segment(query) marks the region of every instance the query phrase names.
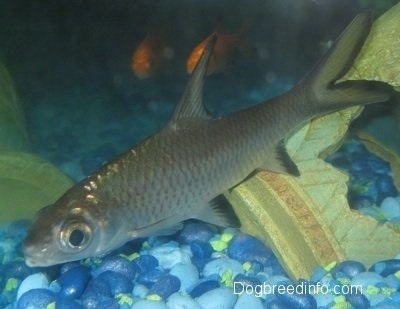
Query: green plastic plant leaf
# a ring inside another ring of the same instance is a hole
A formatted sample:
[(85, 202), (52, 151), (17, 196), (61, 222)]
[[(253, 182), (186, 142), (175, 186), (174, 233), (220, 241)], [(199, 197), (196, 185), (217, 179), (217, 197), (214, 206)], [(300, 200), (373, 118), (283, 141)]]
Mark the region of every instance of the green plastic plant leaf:
[(20, 152), (8, 152), (4, 151), (0, 153), (0, 194), (1, 198), (0, 203), (0, 222), (5, 222), (20, 219), (31, 219), (36, 212), (41, 208), (52, 203), (57, 199), (68, 189), (72, 186), (73, 182), (63, 173), (56, 167), (47, 161), (31, 154)]
[(73, 183), (67, 176), (56, 167), (47, 161), (36, 156), (25, 152), (28, 147), (28, 138), (25, 129), (25, 124), (24, 115), (18, 100), (17, 95), (12, 80), (5, 67), (0, 62), (0, 222), (10, 221), (20, 219), (30, 219), (41, 208), (53, 202), (63, 194)]
[(28, 147), (28, 138), (25, 129), (25, 121), (23, 113), (19, 103), (13, 82), (5, 67), (0, 62), (0, 150), (26, 150)]

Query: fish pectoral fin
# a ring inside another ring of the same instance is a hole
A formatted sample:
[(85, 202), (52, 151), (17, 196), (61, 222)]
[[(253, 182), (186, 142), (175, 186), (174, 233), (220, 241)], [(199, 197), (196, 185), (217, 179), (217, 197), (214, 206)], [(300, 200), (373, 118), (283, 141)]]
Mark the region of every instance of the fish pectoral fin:
[(130, 232), (130, 237), (135, 238), (140, 237), (157, 236), (166, 235), (170, 235), (175, 234), (175, 233), (183, 228), (183, 223), (180, 221), (177, 222), (176, 217), (170, 217), (165, 219), (164, 219), (152, 224), (145, 227), (136, 229)]
[(209, 61), (211, 57), (214, 46), (217, 38), (214, 34), (208, 42), (187, 84), (184, 91), (180, 101), (176, 107), (172, 117), (171, 122), (174, 122), (180, 119), (185, 118), (192, 118), (209, 119), (211, 118), (207, 112), (203, 103), (203, 98), (202, 93), (203, 91), (204, 77), (206, 73)]
[(224, 227), (240, 227), (240, 222), (237, 217), (229, 203), (223, 195), (220, 195), (215, 198), (206, 204), (199, 208), (199, 212), (195, 213), (196, 214), (191, 215), (191, 218), (197, 219), (205, 222)]
[(281, 140), (275, 148), (273, 152), (267, 159), (262, 166), (258, 168), (261, 169), (295, 176), (300, 176), (300, 173), (296, 165), (293, 161), (288, 154), (283, 140)]

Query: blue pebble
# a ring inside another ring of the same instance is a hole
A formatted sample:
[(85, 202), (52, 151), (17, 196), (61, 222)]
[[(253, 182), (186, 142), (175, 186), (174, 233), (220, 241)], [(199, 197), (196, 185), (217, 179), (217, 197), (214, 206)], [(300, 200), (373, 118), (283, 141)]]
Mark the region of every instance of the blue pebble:
[(375, 184), (377, 188), (378, 194), (380, 197), (377, 202), (380, 203), (384, 197), (389, 197), (387, 196), (393, 197), (398, 195), (398, 191), (394, 185), (392, 177), (388, 175), (382, 175), (376, 180)]
[(117, 300), (113, 298), (109, 298), (102, 301), (97, 304), (96, 309), (120, 309), (120, 306)]
[(198, 259), (209, 259), (213, 251), (213, 249), (209, 242), (193, 241), (195, 242), (190, 243), (191, 253), (192, 251), (193, 257), (193, 258)]
[(213, 249), (210, 243), (208, 241), (207, 243), (198, 241), (195, 241), (189, 245), (193, 256), (192, 257), (192, 262), (197, 268), (200, 272), (201, 272), (207, 262), (208, 263), (210, 260), (211, 254), (213, 253)]
[(234, 305), (233, 309), (263, 309), (264, 307), (262, 302), (260, 298), (253, 295), (244, 293), (239, 296), (235, 305)]
[(374, 200), (370, 197), (365, 195), (355, 195), (353, 194), (349, 196), (349, 202), (351, 206), (352, 209), (358, 210), (367, 209), (371, 208), (374, 204)]
[(161, 245), (150, 249), (150, 254), (154, 256), (158, 261), (160, 266), (164, 269), (171, 269), (175, 265), (179, 263), (191, 263), (191, 253), (189, 250), (179, 247), (179, 243), (172, 241)]
[(220, 285), (219, 281), (215, 280), (206, 280), (201, 282), (190, 291), (190, 296), (194, 298), (198, 297), (205, 293), (209, 291), (220, 287)]
[(385, 281), (388, 286), (389, 287), (393, 288), (397, 290), (400, 290), (400, 279), (396, 276), (392, 274), (385, 277)]
[(371, 308), (370, 307), (370, 302), (367, 297), (360, 292), (360, 293), (353, 293), (345, 294), (345, 297), (347, 301), (351, 304), (352, 308), (357, 309)]
[(191, 297), (189, 295), (176, 292), (171, 295), (168, 299), (166, 303), (166, 305), (169, 307), (167, 308), (186, 309), (184, 308), (191, 309), (202, 309), (198, 303)]
[(60, 269), (60, 274), (62, 274), (68, 271), (73, 268), (78, 267), (83, 265), (78, 261), (73, 261), (75, 262), (70, 262), (63, 264), (62, 265)]
[(86, 290), (83, 294), (80, 299), (85, 309), (98, 309), (101, 303), (103, 303), (107, 301), (107, 300), (114, 299), (113, 297), (99, 293), (96, 292), (92, 290)]
[(239, 283), (243, 285), (244, 286), (252, 286), (254, 287), (258, 285), (261, 285), (262, 283), (258, 278), (249, 276), (243, 274), (239, 274), (235, 276), (233, 280), (234, 283)]
[(170, 275), (176, 276), (180, 281), (180, 291), (186, 291), (197, 283), (199, 279), (199, 273), (197, 269), (193, 264), (189, 263), (181, 263), (176, 265), (169, 271)]
[(33, 273), (34, 271), (32, 268), (28, 267), (25, 263), (25, 261), (19, 260), (17, 261), (13, 261), (8, 263), (4, 265), (4, 271), (2, 275), (3, 278), (13, 278), (22, 280)]
[(83, 309), (83, 306), (74, 299), (62, 297), (58, 298), (57, 299), (55, 305), (56, 309)]
[(193, 242), (198, 241), (203, 242), (207, 242), (214, 236), (215, 232), (215, 230), (210, 226), (206, 224), (202, 223), (192, 222), (186, 223), (182, 231), (180, 232), (179, 237), (179, 241), (182, 243), (186, 244), (190, 244)]
[(132, 309), (169, 309), (164, 303), (164, 302), (148, 300), (139, 300), (139, 301), (133, 304), (131, 308)]
[(223, 257), (211, 261), (204, 266), (203, 273), (204, 277), (210, 277), (214, 275), (219, 275), (221, 278), (226, 271), (231, 271), (234, 278), (238, 273), (243, 273), (244, 271), (241, 263), (240, 263), (236, 260), (224, 257)]
[(326, 294), (322, 293), (318, 293), (320, 294), (314, 294), (313, 296), (317, 303), (318, 308), (332, 308), (335, 304), (335, 298), (337, 297), (335, 294), (331, 293)]
[[(31, 220), (30, 220), (23, 219), (11, 222), (10, 223), (7, 227), (7, 231), (6, 233), (16, 240), (21, 240), (25, 238), (29, 227), (31, 224)], [(3, 240), (4, 242), (4, 237)]]
[(390, 166), (389, 164), (373, 154), (369, 154), (368, 158), (367, 159), (370, 169), (374, 171), (374, 173), (382, 175), (386, 175), (391, 172)]
[(79, 298), (83, 292), (91, 276), (90, 271), (87, 267), (83, 266), (78, 266), (73, 268), (72, 268), (65, 272), (59, 277), (58, 281), (61, 288), (60, 294), (63, 296), (75, 298)]
[(268, 301), (266, 308), (271, 309), (291, 309), (293, 308), (289, 307), (276, 298), (272, 298), (272, 299)]
[(354, 286), (358, 285), (362, 286), (363, 291), (367, 291), (368, 286), (375, 286), (379, 285), (384, 284), (384, 280), (382, 276), (374, 272), (361, 272), (353, 277), (350, 283), (350, 284)]
[(143, 274), (140, 274), (136, 281), (141, 284), (149, 288), (154, 284), (161, 278), (165, 275), (165, 272), (164, 271), (157, 268), (155, 268)]
[(36, 273), (26, 277), (20, 284), (18, 288), (17, 295), (17, 300), (25, 293), (30, 290), (35, 289), (47, 289), (49, 285), (49, 283), (48, 279), (46, 275), (42, 273)]
[(180, 279), (175, 276), (168, 274), (159, 279), (150, 289), (148, 293), (150, 295), (155, 294), (163, 298), (163, 299), (167, 299), (170, 295), (180, 290)]
[(134, 286), (133, 291), (132, 289), (132, 294), (134, 297), (143, 299), (148, 294), (148, 290), (150, 290), (145, 286), (141, 284), (137, 283)]
[(350, 166), (348, 168), (351, 174), (362, 175), (366, 175), (371, 173), (373, 171), (372, 170), (368, 164), (366, 158), (366, 156), (363, 152), (361, 155), (357, 155), (353, 156)]
[(380, 206), (381, 209), (385, 214), (388, 220), (399, 217), (400, 215), (400, 200), (397, 198), (390, 197), (386, 197), (382, 202)]
[(251, 262), (256, 261), (260, 263), (265, 266), (268, 264), (268, 260), (273, 256), (272, 250), (264, 245), (261, 241), (254, 237), (249, 235), (241, 234), (237, 234), (231, 241), (229, 245), (227, 250), (228, 256), (241, 262)]
[(100, 280), (106, 282), (110, 289), (111, 295), (115, 296), (116, 295), (120, 293), (129, 293), (133, 290), (133, 285), (132, 280), (130, 280), (122, 274), (111, 271), (106, 271), (102, 273), (96, 278), (93, 280)]
[(356, 275), (362, 272), (365, 272), (366, 270), (365, 266), (361, 263), (357, 261), (350, 260), (346, 260), (346, 261), (341, 262), (334, 267), (331, 272), (333, 276), (335, 279), (345, 277), (352, 278)]
[(35, 308), (36, 309), (45, 309), (48, 305), (56, 300), (56, 298), (55, 294), (51, 291), (47, 289), (32, 289), (23, 294), (18, 300), (16, 308), (19, 309)]
[(136, 272), (136, 268), (135, 264), (134, 264), (125, 258), (118, 256), (111, 256), (106, 258), (105, 258), (99, 266), (99, 267), (93, 270), (92, 273), (94, 277), (96, 277), (101, 273), (108, 270), (119, 273), (127, 277), (128, 279), (133, 280), (135, 276)]
[(133, 260), (133, 264), (135, 265), (137, 270), (139, 274), (147, 272), (153, 269), (159, 265), (158, 261), (154, 256), (150, 255), (142, 255), (137, 258)]
[(381, 261), (374, 264), (370, 267), (369, 271), (373, 271), (378, 274), (385, 277), (396, 272), (400, 270), (400, 259), (389, 259), (387, 260)]
[(278, 300), (279, 300), (285, 305), (290, 308), (295, 309), (316, 309), (317, 307), (317, 303), (315, 299), (309, 294), (301, 294), (289, 293), (285, 292), (287, 293), (276, 293), (276, 296)]
[(202, 308), (213, 309), (232, 308), (236, 302), (237, 297), (231, 289), (225, 287), (221, 287), (216, 289), (208, 291), (197, 298), (197, 301)]
[(266, 264), (264, 264), (265, 267), (270, 269), (271, 271), (271, 275), (275, 276), (280, 275), (285, 276), (287, 275), (285, 271), (279, 261), (275, 255), (273, 255), (267, 260)]
[(97, 276), (96, 278), (92, 278), (89, 282), (82, 296), (82, 297), (87, 296), (84, 294), (88, 294), (92, 293), (102, 295), (109, 297), (113, 296), (112, 295), (110, 287), (108, 283), (100, 277), (100, 279), (99, 280)]

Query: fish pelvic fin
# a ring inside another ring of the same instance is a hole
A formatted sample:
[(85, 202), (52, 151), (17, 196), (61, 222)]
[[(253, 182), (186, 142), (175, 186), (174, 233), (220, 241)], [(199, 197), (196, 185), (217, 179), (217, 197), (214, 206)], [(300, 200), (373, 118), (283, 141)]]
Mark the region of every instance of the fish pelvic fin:
[(219, 195), (208, 203), (202, 207), (200, 207), (198, 212), (193, 214), (190, 218), (196, 219), (219, 226), (226, 227), (240, 227), (240, 222), (237, 217), (229, 203), (223, 195)]
[(273, 152), (264, 163), (264, 166), (262, 166), (257, 170), (266, 170), (289, 175), (296, 176), (300, 176), (300, 173), (296, 165), (290, 157), (287, 152), (285, 145), (284, 140), (281, 140), (275, 148)]
[(358, 105), (362, 105), (384, 101), (390, 97), (390, 90), (383, 83), (363, 81), (357, 81), (335, 82), (349, 70), (365, 41), (371, 29), (372, 21), (370, 12), (365, 12), (356, 16), (353, 20), (342, 33), (331, 48), (316, 66), (308, 77), (302, 82), (310, 85), (316, 106), (316, 110), (322, 114), (337, 109)]
[(217, 36), (215, 34), (210, 37), (204, 50), (186, 86), (180, 101), (176, 107), (172, 117), (171, 121), (176, 121), (183, 118), (193, 118), (208, 119), (210, 118), (208, 112), (207, 112), (203, 103), (203, 89), (204, 79), (213, 50), (217, 40)]

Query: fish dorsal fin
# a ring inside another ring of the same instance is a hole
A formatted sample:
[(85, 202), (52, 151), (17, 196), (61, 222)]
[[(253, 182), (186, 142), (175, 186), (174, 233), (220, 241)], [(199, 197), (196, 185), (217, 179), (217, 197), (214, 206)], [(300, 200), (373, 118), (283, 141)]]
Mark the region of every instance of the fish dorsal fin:
[(180, 101), (177, 106), (173, 114), (171, 121), (175, 121), (184, 118), (199, 118), (208, 119), (210, 118), (203, 104), (203, 100), (202, 95), (204, 79), (212, 53), (217, 38), (215, 34), (212, 34), (194, 70), (187, 84)]

